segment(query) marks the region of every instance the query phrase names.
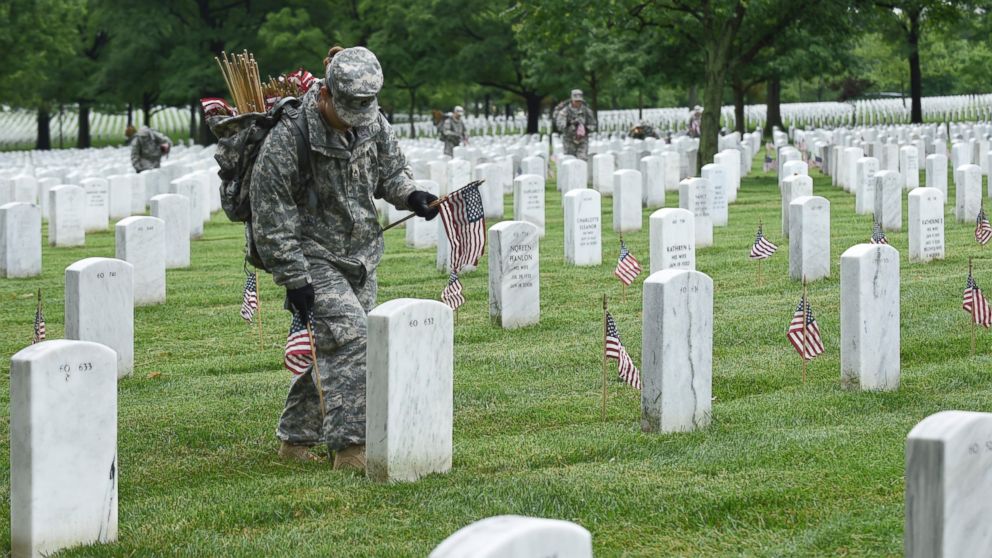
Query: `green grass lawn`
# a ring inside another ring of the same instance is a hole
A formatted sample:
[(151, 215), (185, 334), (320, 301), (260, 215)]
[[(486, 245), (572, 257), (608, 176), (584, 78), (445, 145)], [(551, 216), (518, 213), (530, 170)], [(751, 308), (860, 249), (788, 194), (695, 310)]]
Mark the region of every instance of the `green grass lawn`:
[[(788, 278), (788, 244), (781, 236), (776, 178), (757, 172), (744, 180), (737, 202), (730, 207), (730, 226), (714, 230), (715, 247), (697, 250), (697, 268), (714, 279), (713, 423), (706, 431), (669, 435), (641, 434), (639, 392), (611, 380), (607, 421), (600, 419), (602, 328), (601, 297), (606, 293), (628, 351), (641, 363), (641, 275), (620, 303), (620, 283), (611, 275), (618, 247), (609, 199), (604, 200), (604, 264), (595, 268), (564, 265), (562, 210), (553, 182), (547, 189), (547, 234), (541, 243), (542, 317), (538, 326), (504, 332), (490, 322), (487, 309), (487, 265), (462, 277), (467, 297), (455, 327), (454, 454), (452, 472), (401, 485), (380, 485), (321, 463), (295, 464), (277, 460), (275, 428), (291, 377), (280, 362), (290, 315), (281, 309), (283, 292), (267, 276), (260, 279), (264, 340), (238, 316), (243, 282), (241, 229), (219, 213), (192, 247), (192, 268), (168, 271), (168, 304), (135, 310), (135, 374), (119, 383), (120, 542), (66, 551), (59, 556), (423, 556), (458, 528), (491, 515), (516, 514), (573, 520), (592, 532), (596, 556), (897, 556), (902, 554), (905, 436), (919, 420), (942, 409), (985, 410), (992, 408), (992, 338), (979, 331), (977, 356), (971, 357), (968, 317), (960, 308), (969, 256), (981, 257), (971, 223), (955, 224), (951, 209), (946, 227), (947, 260), (925, 264), (908, 263), (908, 232), (887, 235), (901, 255), (902, 385), (895, 393), (844, 392), (839, 385), (839, 256), (846, 248), (870, 238), (872, 218), (854, 214), (854, 199), (814, 170), (814, 192), (831, 200), (831, 278), (809, 284), (810, 297), (828, 351), (810, 364), (808, 383), (801, 383), (800, 360), (784, 334), (801, 292), (801, 284)], [(9, 357), (30, 342), (35, 288), (43, 287), (49, 339), (63, 336), (63, 268), (82, 257), (115, 255), (111, 232), (88, 235), (85, 249), (45, 249), (43, 278), (0, 281), (0, 339), (3, 355), (0, 395), (0, 514), (9, 510)], [(379, 302), (401, 297), (438, 298), (447, 278), (434, 268), (434, 251), (405, 248), (402, 229), (386, 233), (386, 254), (379, 269)], [(763, 265), (764, 285), (756, 285), (756, 266), (746, 258), (759, 219), (780, 251)], [(642, 232), (625, 234), (630, 250), (648, 267), (648, 209)], [(977, 260), (975, 276), (981, 286), (992, 288), (992, 261)], [(10, 547), (9, 521), (0, 522), (0, 554)], [(667, 206), (678, 206), (677, 193), (668, 192)]]

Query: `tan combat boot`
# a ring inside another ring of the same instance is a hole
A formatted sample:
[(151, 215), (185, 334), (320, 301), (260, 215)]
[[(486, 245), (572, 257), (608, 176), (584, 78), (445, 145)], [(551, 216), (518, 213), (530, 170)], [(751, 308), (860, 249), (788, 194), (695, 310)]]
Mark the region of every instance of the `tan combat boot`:
[(354, 470), (364, 473), (366, 468), (365, 445), (351, 445), (336, 452), (333, 467), (336, 470)]
[(320, 459), (318, 456), (310, 452), (310, 446), (304, 445), (297, 445), (291, 444), (285, 441), (281, 441), (278, 452), (278, 456), (283, 459), (298, 461), (316, 461)]

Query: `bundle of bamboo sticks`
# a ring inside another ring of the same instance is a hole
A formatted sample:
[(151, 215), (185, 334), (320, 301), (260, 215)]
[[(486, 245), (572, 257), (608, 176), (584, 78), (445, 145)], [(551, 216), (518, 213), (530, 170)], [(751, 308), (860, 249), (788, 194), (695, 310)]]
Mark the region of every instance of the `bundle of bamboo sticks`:
[(265, 112), (265, 104), (259, 75), (258, 66), (252, 54), (246, 50), (241, 53), (228, 54), (224, 51), (222, 59), (215, 57), (219, 67), (239, 113), (243, 114), (249, 112)]
[(297, 95), (297, 89), (295, 85), (289, 82), (282, 77), (276, 78), (269, 77), (267, 83), (263, 84), (262, 89), (265, 98), (267, 99), (275, 97), (280, 98)]

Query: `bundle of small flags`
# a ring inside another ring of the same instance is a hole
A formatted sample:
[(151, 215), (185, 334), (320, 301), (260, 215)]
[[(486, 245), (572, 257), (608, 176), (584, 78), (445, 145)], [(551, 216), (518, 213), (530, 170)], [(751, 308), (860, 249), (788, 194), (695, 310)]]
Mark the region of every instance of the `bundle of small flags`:
[(817, 322), (813, 316), (810, 306), (804, 296), (797, 307), (790, 322), (787, 335), (790, 342), (801, 356), (808, 361), (825, 352)]
[(461, 306), (465, 301), (462, 291), (462, 286), (456, 273), (452, 271), (449, 277), (449, 282), (442, 292), (441, 299), (443, 303), (444, 303), (454, 310)]
[(749, 254), (749, 258), (753, 260), (762, 260), (768, 258), (777, 251), (777, 246), (773, 244), (764, 237), (761, 223), (759, 225), (754, 243)]
[(962, 309), (971, 314), (973, 323), (989, 328), (992, 323), (992, 311), (987, 300), (975, 281), (970, 270), (963, 296)]
[(228, 103), (222, 98), (212, 97), (200, 98), (201, 106), (205, 117), (218, 116), (235, 116), (238, 114), (237, 110)]
[(300, 96), (307, 92), (315, 80), (314, 76), (309, 72), (301, 68), (298, 70), (291, 73), (286, 76), (286, 80), (297, 86)]
[(886, 236), (879, 222), (875, 221), (873, 224), (873, 229), (870, 241), (871, 244), (888, 244)]
[(606, 324), (605, 353), (608, 360), (616, 360), (618, 364), (618, 374), (621, 379), (629, 385), (637, 389), (641, 389), (641, 383), (638, 369), (635, 366), (632, 359), (622, 344), (615, 322), (609, 312), (606, 312)]
[(46, 325), (43, 314), (40, 293), (40, 289), (39, 291), (38, 300), (36, 309), (36, 313), (34, 321), (34, 332), (32, 344), (35, 344), (44, 341), (46, 338)]
[(992, 227), (984, 211), (984, 207), (981, 207), (977, 216), (975, 234), (976, 241), (981, 245), (987, 244), (992, 237)]
[(248, 322), (251, 322), (258, 307), (257, 284), (257, 276), (255, 272), (248, 272), (243, 293), (243, 301), (240, 312), (241, 317)]
[(284, 352), (284, 366), (297, 376), (305, 373), (313, 362), (314, 342), (307, 325), (312, 319), (312, 314), (306, 322), (300, 312), (294, 312)]
[(614, 271), (614, 275), (625, 285), (629, 286), (633, 281), (642, 271), (642, 267), (626, 246), (621, 238), (621, 247), (617, 265)]
[(774, 161), (770, 155), (766, 154), (764, 158), (763, 171), (765, 172), (769, 172), (775, 168)]

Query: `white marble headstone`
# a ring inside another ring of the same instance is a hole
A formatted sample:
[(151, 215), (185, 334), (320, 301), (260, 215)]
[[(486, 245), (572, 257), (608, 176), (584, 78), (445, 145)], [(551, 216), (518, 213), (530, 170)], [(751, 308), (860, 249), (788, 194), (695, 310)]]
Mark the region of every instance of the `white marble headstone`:
[(133, 265), (134, 301), (135, 306), (151, 305), (164, 303), (166, 298), (165, 248), (165, 222), (157, 217), (133, 216), (120, 221), (115, 225), (116, 245), (116, 257)]
[(49, 192), (49, 199), (50, 213), (48, 227), (48, 239), (51, 246), (61, 247), (82, 246), (85, 242), (85, 233), (84, 220), (86, 208), (86, 195), (81, 187), (70, 185), (60, 185), (52, 188)]
[(712, 188), (712, 204), (711, 217), (713, 226), (726, 226), (728, 222), (728, 186), (727, 171), (725, 166), (716, 163), (704, 165), (701, 170), (701, 177), (709, 182)]
[(980, 166), (972, 164), (966, 164), (957, 168), (957, 174), (959, 178), (956, 185), (956, 215), (959, 222), (975, 223), (982, 204), (982, 176)]
[(166, 269), (186, 268), (190, 266), (190, 241), (189, 222), (190, 216), (189, 199), (184, 196), (176, 194), (160, 194), (150, 199), (151, 216), (164, 220), (165, 226)]
[(912, 429), (907, 438), (905, 452), (905, 511), (904, 552), (906, 558), (947, 558), (992, 556), (992, 487), (992, 414), (962, 411), (943, 411), (925, 418)]
[(656, 211), (651, 215), (649, 221), (650, 229), (649, 233), (650, 241), (650, 274), (666, 269), (678, 269), (695, 270), (695, 247), (694, 236), (695, 232), (694, 217), (691, 211), (679, 208), (665, 208)]
[(665, 188), (663, 172), (663, 160), (657, 156), (647, 156), (640, 159), (639, 165), (639, 169), (642, 179), (642, 201), (644, 206), (648, 208), (659, 208), (665, 206)]
[(707, 426), (711, 419), (713, 323), (713, 283), (711, 278), (698, 271), (668, 269), (651, 274), (644, 282), (643, 299), (642, 356), (641, 364), (642, 386), (641, 400), (642, 414), (641, 426), (644, 432), (673, 432), (697, 430)]
[(909, 190), (919, 187), (919, 161), (917, 148), (913, 146), (905, 146), (900, 149), (900, 174), (904, 180), (904, 189)]
[(936, 259), (944, 259), (945, 255), (944, 230), (944, 196), (937, 188), (925, 187), (915, 189), (908, 194), (909, 206), (909, 261), (927, 262)]
[(562, 162), (559, 166), (558, 179), (558, 188), (563, 195), (573, 190), (580, 189), (586, 189), (588, 182), (588, 171), (587, 162), (579, 159), (570, 159)]
[(431, 473), (442, 473), (450, 471), (452, 460), (453, 400), (453, 314), (449, 307), (437, 301), (401, 298), (381, 304), (368, 314), (366, 458), (368, 478), (382, 482), (411, 482)]
[(599, 266), (602, 262), (602, 245), (601, 238), (602, 232), (601, 195), (593, 189), (584, 188), (567, 192), (563, 197), (565, 208), (564, 241), (565, 259), (567, 263), (579, 266)]
[(846, 250), (841, 257), (840, 285), (841, 295), (841, 382), (845, 387), (868, 390), (893, 390), (898, 388), (900, 375), (900, 266), (898, 250), (888, 245), (872, 244), (858, 244)]
[(793, 199), (803, 196), (813, 196), (813, 182), (811, 177), (799, 174), (787, 177), (782, 181), (781, 190), (781, 222), (783, 235), (787, 238), (791, 230), (790, 223), (790, 205)]
[(879, 169), (879, 160), (873, 157), (863, 157), (857, 161), (857, 177), (855, 211), (859, 214), (871, 214), (874, 212), (875, 190), (876, 183), (875, 176)]
[(533, 174), (522, 174), (514, 179), (513, 202), (513, 220), (529, 222), (537, 226), (541, 237), (545, 235), (545, 180), (541, 175)]
[(431, 552), (428, 558), (592, 558), (592, 540), (590, 532), (575, 523), (559, 520), (508, 515), (479, 520), (459, 530), (450, 536)]
[(713, 225), (711, 215), (713, 205), (712, 201), (713, 195), (712, 185), (704, 178), (687, 178), (680, 183), (679, 207), (693, 212), (695, 229), (694, 240), (696, 248), (711, 246), (713, 242)]
[(812, 281), (830, 276), (830, 204), (827, 199), (819, 196), (801, 196), (790, 202), (789, 272), (792, 279)]
[(613, 230), (619, 233), (640, 231), (642, 227), (642, 179), (640, 171), (628, 169), (622, 169), (615, 172), (613, 178)]
[(132, 202), (131, 197), (133, 193), (133, 188), (132, 184), (136, 179), (138, 175), (114, 175), (107, 177), (109, 198), (108, 207), (109, 219), (116, 220), (130, 216), (132, 211)]
[(883, 170), (876, 173), (875, 197), (874, 212), (876, 221), (887, 231), (900, 231), (902, 223), (902, 203), (903, 181), (897, 171)]
[[(426, 221), (424, 218), (415, 216), (406, 222), (405, 235), (406, 245), (415, 248), (431, 248), (437, 245), (439, 231), (438, 227), (434, 222)], [(440, 185), (431, 180), (417, 180), (417, 189), (428, 192), (437, 196), (440, 196)], [(434, 219), (440, 220), (439, 216)]]
[(118, 521), (117, 412), (117, 385), (116, 356), (111, 348), (91, 342), (64, 340), (51, 340), (29, 346), (12, 356), (10, 370), (10, 492), (11, 552), (14, 557), (47, 556), (61, 549), (87, 544), (112, 542), (117, 539)]
[(680, 187), (681, 177), (680, 179), (681, 169), (680, 156), (678, 152), (669, 150), (661, 153), (665, 190), (668, 191), (678, 192)]
[(12, 202), (0, 206), (0, 277), (13, 278), (35, 277), (41, 275), (42, 269), (41, 209), (36, 205), (22, 202)]
[(539, 238), (537, 227), (531, 223), (520, 221), (506, 221), (491, 227), (488, 232), (489, 254), (489, 304), (490, 316), (499, 322), (504, 329), (512, 329), (538, 323), (540, 318), (540, 293)]
[(80, 181), (80, 186), (84, 189), (85, 197), (84, 228), (86, 232), (99, 232), (107, 230), (109, 219), (109, 209), (108, 180), (101, 178), (87, 178)]
[(191, 239), (200, 239), (204, 232), (201, 203), (202, 199), (199, 191), (200, 185), (197, 179), (188, 175), (184, 175), (183, 177), (170, 182), (168, 192), (186, 197), (189, 203), (189, 227)]
[(76, 261), (65, 270), (65, 299), (64, 318), (66, 339), (89, 341), (102, 344), (114, 350), (117, 356), (117, 377), (122, 378), (132, 374), (134, 361), (134, 324), (133, 265), (119, 259), (94, 257)]

